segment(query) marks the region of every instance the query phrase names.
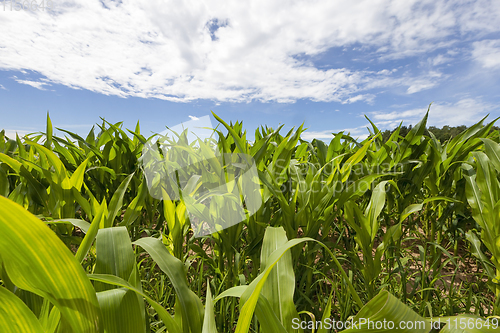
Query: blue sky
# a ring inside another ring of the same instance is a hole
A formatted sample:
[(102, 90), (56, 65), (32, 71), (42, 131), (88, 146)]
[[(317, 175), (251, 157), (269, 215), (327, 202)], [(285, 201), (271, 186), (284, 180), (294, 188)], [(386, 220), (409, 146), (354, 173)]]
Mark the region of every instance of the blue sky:
[(5, 10), (0, 6), (0, 125), (9, 135), (43, 131), (48, 110), (55, 125), (84, 135), (102, 117), (111, 122), (123, 121), (126, 128), (133, 128), (139, 119), (143, 133), (161, 132), (164, 128), (215, 112), (227, 121), (241, 120), (251, 133), (259, 125), (275, 127), (283, 123), (287, 129), (304, 123), (308, 130), (303, 137), (329, 139), (332, 132), (346, 130), (356, 137), (362, 138), (367, 134), (365, 114), (382, 129), (393, 128), (402, 120), (406, 125), (417, 123), (431, 102), (430, 125), (470, 125), (489, 113), (491, 119), (500, 116), (500, 0), (459, 1), (375, 0), (361, 1), (259, 1), (246, 2), (208, 1), (54, 0), (51, 10)]

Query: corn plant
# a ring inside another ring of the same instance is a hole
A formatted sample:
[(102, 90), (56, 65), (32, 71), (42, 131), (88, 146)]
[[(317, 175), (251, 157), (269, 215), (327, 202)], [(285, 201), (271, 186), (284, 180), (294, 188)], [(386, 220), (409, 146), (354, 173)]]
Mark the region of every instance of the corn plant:
[[(154, 136), (143, 137), (139, 124), (132, 130), (124, 130), (121, 123), (103, 121), (84, 136), (62, 129), (54, 129), (48, 115), (45, 132), (9, 139), (0, 131), (0, 326), (2, 331), (85, 332), (297, 332), (309, 330), (292, 323), (318, 319), (387, 318), (397, 322), (412, 318), (426, 322), (421, 331), (455, 332), (450, 321), (488, 323), (482, 318), (499, 312), (497, 207), (499, 187), (500, 155), (497, 133), (492, 130), (495, 120), (483, 126), (484, 119), (448, 141), (440, 142), (426, 128), (428, 114), (404, 136), (401, 125), (384, 141), (380, 130), (371, 121), (370, 136), (359, 143), (346, 132), (334, 133), (330, 141), (302, 140), (303, 126), (284, 132), (264, 126), (255, 131), (253, 142), (241, 122), (228, 123), (214, 115), (219, 123), (210, 138), (189, 142), (187, 131), (159, 143), (151, 150), (161, 162), (165, 174), (175, 175), (165, 182), (147, 176), (152, 164), (145, 163), (145, 150)], [(255, 194), (262, 198), (259, 206), (249, 206), (249, 197), (240, 191), (248, 160), (256, 167)], [(440, 318), (442, 326), (430, 326), (430, 318)], [(221, 228), (237, 217), (241, 222), (227, 228)], [(370, 331), (365, 326), (356, 331)], [(212, 227), (214, 232), (202, 233)]]

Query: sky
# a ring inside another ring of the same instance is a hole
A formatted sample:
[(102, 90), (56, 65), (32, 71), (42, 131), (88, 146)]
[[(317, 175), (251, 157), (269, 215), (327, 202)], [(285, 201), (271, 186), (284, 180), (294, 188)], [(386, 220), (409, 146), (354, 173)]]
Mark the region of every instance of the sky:
[(215, 113), (228, 122), (240, 120), (251, 135), (260, 125), (276, 128), (283, 123), (285, 131), (303, 124), (307, 129), (302, 138), (329, 140), (333, 134), (343, 130), (360, 139), (367, 136), (368, 117), (381, 129), (392, 129), (402, 121), (404, 125), (415, 124), (422, 118), (431, 103), (429, 125), (438, 126), (471, 125), (487, 115), (492, 120), (500, 115), (500, 0), (457, 1), (435, 0), (338, 0), (332, 1), (292, 0), (219, 1), (187, 0), (144, 1), (78, 0), (35, 0), (41, 7), (20, 9), (6, 1), (0, 1), (0, 128), (10, 135), (44, 131), (48, 111), (54, 126), (85, 135), (102, 118), (114, 123), (122, 121), (124, 128), (133, 129), (138, 120), (144, 135), (160, 132), (174, 125)]

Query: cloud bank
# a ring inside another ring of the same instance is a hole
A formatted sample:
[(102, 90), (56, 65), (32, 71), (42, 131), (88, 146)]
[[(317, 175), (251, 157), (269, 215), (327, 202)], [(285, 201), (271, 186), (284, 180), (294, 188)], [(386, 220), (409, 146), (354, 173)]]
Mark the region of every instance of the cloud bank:
[[(500, 1), (484, 0), (460, 2), (441, 0), (400, 1), (384, 0), (347, 1), (295, 1), (289, 0), (269, 1), (259, 0), (250, 2), (155, 0), (143, 1), (54, 0), (54, 9), (50, 11), (0, 11), (0, 69), (37, 72), (44, 80), (17, 80), (40, 89), (52, 84), (60, 84), (77, 89), (85, 89), (107, 95), (151, 97), (177, 102), (187, 102), (199, 99), (208, 99), (220, 102), (242, 102), (259, 101), (292, 102), (302, 98), (317, 101), (349, 103), (374, 100), (370, 90), (398, 86), (410, 94), (434, 87), (445, 76), (436, 69), (413, 76), (390, 67), (389, 60), (421, 57), (431, 52), (444, 52), (428, 61), (433, 66), (442, 65), (452, 58), (445, 50), (472, 36), (476, 39), (499, 30)], [(365, 69), (356, 59), (337, 67), (325, 68), (315, 65), (314, 59), (328, 51), (339, 52), (358, 49), (388, 68), (381, 71)], [(486, 68), (499, 68), (499, 40), (483, 40), (471, 44), (472, 57)]]

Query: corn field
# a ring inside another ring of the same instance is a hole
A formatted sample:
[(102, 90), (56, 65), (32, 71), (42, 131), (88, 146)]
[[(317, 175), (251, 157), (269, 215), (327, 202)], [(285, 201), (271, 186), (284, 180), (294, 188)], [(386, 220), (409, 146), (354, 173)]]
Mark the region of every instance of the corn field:
[[(500, 332), (500, 136), (484, 118), (447, 142), (439, 142), (426, 127), (428, 114), (403, 137), (397, 128), (385, 142), (377, 126), (371, 122), (370, 137), (360, 142), (343, 132), (333, 134), (330, 142), (301, 140), (302, 126), (284, 133), (281, 128), (259, 127), (250, 141), (241, 122), (228, 124), (214, 114), (219, 123), (210, 139), (188, 143), (186, 130), (174, 138), (178, 151), (155, 149), (156, 156), (185, 167), (178, 170), (180, 178), (167, 186), (181, 188), (183, 195), (174, 198), (170, 190), (158, 187), (152, 196), (151, 188), (159, 184), (145, 177), (150, 165), (144, 162), (143, 150), (151, 138), (143, 135), (138, 122), (134, 130), (104, 121), (84, 137), (60, 128), (61, 136), (56, 136), (48, 115), (45, 132), (9, 139), (0, 131), (0, 333), (37, 332), (195, 333), (256, 332), (268, 333), (315, 332), (391, 332), (393, 328), (370, 327), (365, 321), (421, 322), (421, 326), (400, 328), (401, 332)], [(234, 192), (222, 194), (214, 189), (241, 174), (226, 158), (214, 159), (212, 147), (221, 154), (250, 155), (255, 167), (259, 206), (250, 207), (247, 197), (237, 224), (200, 236), (196, 234), (195, 221), (234, 218), (232, 206), (223, 206), (220, 198), (241, 199)], [(193, 160), (202, 163), (199, 169), (189, 167)], [(361, 325), (326, 325), (350, 322)]]

